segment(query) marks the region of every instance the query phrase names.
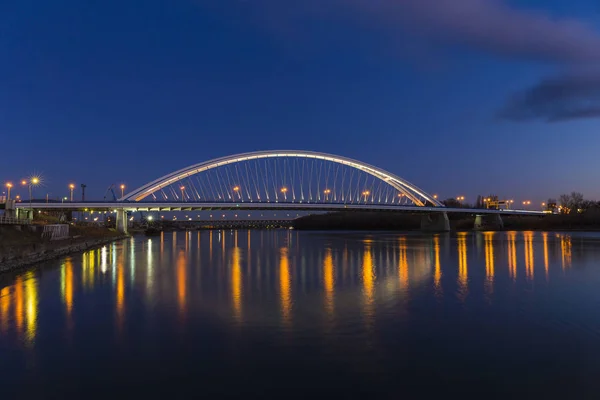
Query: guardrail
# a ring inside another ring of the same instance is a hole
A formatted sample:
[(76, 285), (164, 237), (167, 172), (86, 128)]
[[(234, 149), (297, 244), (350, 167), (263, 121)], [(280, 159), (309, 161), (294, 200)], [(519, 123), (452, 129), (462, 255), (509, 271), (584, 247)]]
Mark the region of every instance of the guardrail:
[(0, 217), (0, 225), (27, 225), (31, 223), (31, 221), (27, 219), (20, 219), (11, 217), (1, 216)]

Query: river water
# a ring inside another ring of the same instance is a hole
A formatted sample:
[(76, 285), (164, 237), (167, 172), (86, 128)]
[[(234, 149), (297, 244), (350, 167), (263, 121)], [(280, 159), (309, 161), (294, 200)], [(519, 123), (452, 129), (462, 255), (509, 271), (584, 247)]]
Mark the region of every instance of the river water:
[(0, 362), (1, 398), (68, 398), (165, 396), (186, 397), (241, 395), (276, 397), (335, 395), (340, 397), (417, 398), (437, 394), (500, 398), (516, 398), (567, 395), (571, 398), (600, 398), (600, 234), (584, 233), (497, 232), (436, 235), (389, 233), (262, 231), (168, 232), (156, 237), (137, 236), (104, 247), (50, 262), (31, 270), (0, 277)]

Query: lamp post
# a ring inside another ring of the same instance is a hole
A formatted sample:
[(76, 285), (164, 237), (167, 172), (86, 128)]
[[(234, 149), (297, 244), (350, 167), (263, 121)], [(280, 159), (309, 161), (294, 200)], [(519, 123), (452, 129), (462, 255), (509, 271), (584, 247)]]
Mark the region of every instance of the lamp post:
[(371, 191), (366, 190), (362, 192), (363, 197), (364, 195), (364, 199), (365, 203), (367, 200), (368, 195), (369, 197), (370, 192)]
[(180, 189), (181, 190), (182, 202), (184, 201), (184, 194), (185, 186), (181, 186)]
[(126, 185), (122, 184), (120, 186), (122, 196), (120, 197), (123, 198), (124, 196), (124, 192), (125, 186)]
[(7, 200), (11, 200), (10, 199), (11, 188), (13, 187), (12, 183), (8, 182), (7, 184), (6, 182), (7, 192)]
[(32, 206), (32, 186), (34, 186), (38, 185), (40, 181), (38, 177), (32, 177), (29, 181), (25, 180), (22, 180), (22, 185), (26, 185), (28, 186), (29, 196), (30, 210), (33, 217)]
[(69, 184), (70, 194), (70, 202), (73, 202), (73, 196), (74, 192), (75, 184), (71, 184), (73, 183)]

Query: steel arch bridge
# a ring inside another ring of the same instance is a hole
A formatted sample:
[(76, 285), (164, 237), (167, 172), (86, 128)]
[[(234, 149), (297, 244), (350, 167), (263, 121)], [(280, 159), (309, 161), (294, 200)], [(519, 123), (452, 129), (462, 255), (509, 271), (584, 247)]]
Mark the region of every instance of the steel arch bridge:
[(403, 178), (372, 165), (349, 158), (326, 153), (307, 151), (276, 150), (251, 152), (227, 156), (192, 165), (161, 177), (123, 196), (118, 202), (153, 203), (177, 202), (222, 204), (257, 203), (264, 207), (267, 203), (304, 204), (314, 204), (415, 207), (444, 207), (436, 198)]

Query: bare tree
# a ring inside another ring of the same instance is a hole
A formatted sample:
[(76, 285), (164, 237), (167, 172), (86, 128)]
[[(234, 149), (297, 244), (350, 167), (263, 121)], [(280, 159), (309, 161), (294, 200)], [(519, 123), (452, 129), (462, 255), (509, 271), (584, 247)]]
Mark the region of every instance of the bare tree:
[(569, 213), (569, 207), (571, 200), (571, 199), (570, 195), (566, 194), (563, 194), (559, 196), (559, 200), (561, 208), (561, 213)]
[(582, 193), (576, 192), (572, 192), (570, 196), (570, 200), (569, 209), (570, 207), (572, 213), (575, 213), (582, 208), (584, 201), (584, 197)]

